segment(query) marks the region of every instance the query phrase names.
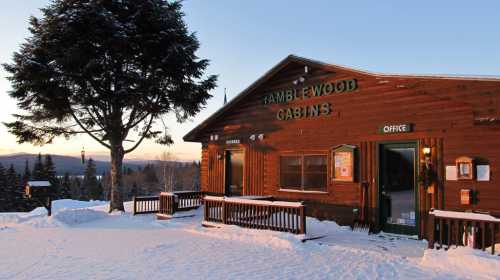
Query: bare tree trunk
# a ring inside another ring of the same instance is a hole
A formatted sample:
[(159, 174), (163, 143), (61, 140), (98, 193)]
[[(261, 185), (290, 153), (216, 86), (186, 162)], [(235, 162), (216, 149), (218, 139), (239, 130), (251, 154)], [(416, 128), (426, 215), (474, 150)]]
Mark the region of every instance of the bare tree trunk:
[(111, 193), (110, 206), (109, 211), (111, 212), (115, 210), (124, 211), (123, 197), (122, 196), (123, 192), (122, 171), (122, 167), (124, 155), (123, 145), (112, 145), (111, 150), (111, 173), (110, 171), (111, 179)]

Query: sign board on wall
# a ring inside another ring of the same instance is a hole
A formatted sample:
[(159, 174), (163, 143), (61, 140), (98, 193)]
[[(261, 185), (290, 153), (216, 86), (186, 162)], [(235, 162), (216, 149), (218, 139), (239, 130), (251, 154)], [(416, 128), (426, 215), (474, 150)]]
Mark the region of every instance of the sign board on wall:
[[(351, 79), (349, 80), (342, 80), (331, 82), (327, 82), (311, 85), (307, 85), (299, 89), (295, 88), (280, 90), (270, 93), (264, 96), (263, 103), (265, 105), (280, 104), (287, 104), (298, 101), (340, 93), (345, 93), (354, 91), (358, 88), (357, 79)], [(310, 105), (281, 108), (276, 114), (276, 119), (281, 121), (284, 120), (303, 119), (328, 115), (332, 112), (331, 103), (326, 102)]]
[(332, 152), (332, 156), (333, 164), (332, 163), (333, 171), (332, 173), (334, 181), (353, 182), (355, 173), (354, 169), (355, 165), (354, 160), (355, 162), (355, 146), (349, 145), (341, 145), (341, 146), (334, 148)]
[(413, 131), (413, 124), (411, 123), (402, 123), (398, 124), (387, 124), (379, 127), (378, 131), (382, 134), (402, 133), (408, 133)]
[(446, 167), (446, 180), (451, 181), (457, 181), (457, 169), (456, 165), (449, 165), (447, 166)]

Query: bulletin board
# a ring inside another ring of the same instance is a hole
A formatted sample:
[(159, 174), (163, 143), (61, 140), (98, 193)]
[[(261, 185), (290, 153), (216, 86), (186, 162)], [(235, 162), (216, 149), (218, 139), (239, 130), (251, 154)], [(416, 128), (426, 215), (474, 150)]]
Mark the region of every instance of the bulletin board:
[(355, 180), (355, 146), (349, 145), (340, 145), (342, 146), (335, 147), (332, 152), (332, 175), (333, 181), (354, 182)]

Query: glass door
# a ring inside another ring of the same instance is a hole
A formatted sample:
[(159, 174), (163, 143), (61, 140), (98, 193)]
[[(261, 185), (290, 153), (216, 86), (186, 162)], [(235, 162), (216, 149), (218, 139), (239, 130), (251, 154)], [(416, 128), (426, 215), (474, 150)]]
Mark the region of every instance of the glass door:
[(244, 152), (239, 150), (226, 150), (225, 177), (225, 188), (227, 196), (241, 196), (243, 193), (243, 176), (244, 156)]
[(380, 157), (379, 161), (380, 165), (379, 184), (379, 202), (381, 214), (381, 225), (383, 231), (404, 234), (417, 234), (417, 218), (416, 179), (416, 154), (417, 148), (415, 143), (392, 143), (380, 145)]

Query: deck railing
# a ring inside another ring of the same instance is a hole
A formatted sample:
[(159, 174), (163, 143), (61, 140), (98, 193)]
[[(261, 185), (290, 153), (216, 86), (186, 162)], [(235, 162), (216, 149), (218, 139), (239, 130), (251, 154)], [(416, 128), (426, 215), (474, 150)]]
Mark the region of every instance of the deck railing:
[(297, 202), (268, 201), (220, 197), (206, 196), (204, 199), (205, 208), (204, 209), (204, 220), (208, 222), (220, 223), (240, 226), (249, 228), (260, 229), (267, 229), (271, 230), (289, 232), (297, 234), (306, 234), (306, 224), (305, 207), (303, 203)]
[(164, 215), (172, 215), (178, 211), (184, 211), (194, 209), (199, 207), (202, 203), (203, 193), (195, 191), (183, 191), (181, 192), (164, 192), (160, 193), (159, 214)]
[(133, 199), (133, 215), (140, 214), (142, 214), (157, 213), (159, 209), (159, 196), (134, 196)]
[(462, 246), (468, 246), (485, 251), (487, 247), (491, 246), (491, 254), (495, 254), (496, 235), (500, 234), (500, 219), (487, 214), (472, 213), (435, 210), (429, 213), (429, 248), (434, 248), (435, 243), (438, 243), (437, 248), (449, 249), (454, 245), (455, 247)]

